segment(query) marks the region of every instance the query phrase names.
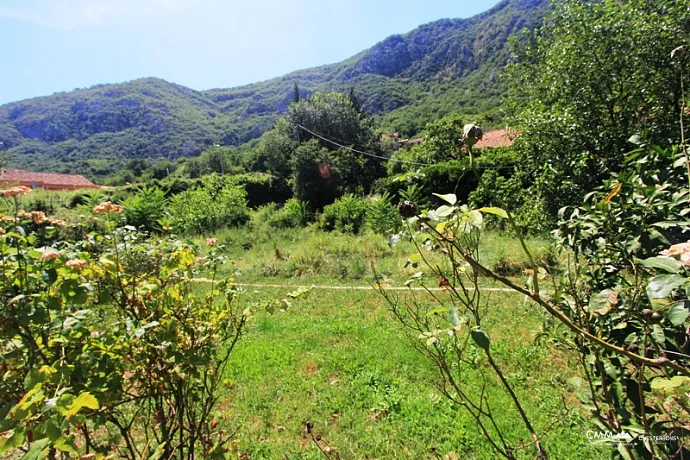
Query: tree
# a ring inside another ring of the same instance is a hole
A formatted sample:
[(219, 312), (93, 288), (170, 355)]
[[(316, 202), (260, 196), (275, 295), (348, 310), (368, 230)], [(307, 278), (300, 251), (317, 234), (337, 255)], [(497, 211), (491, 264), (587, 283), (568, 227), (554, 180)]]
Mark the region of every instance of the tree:
[(427, 124), (424, 131), (424, 142), (409, 149), (400, 150), (395, 153), (388, 165), (388, 174), (397, 174), (419, 168), (421, 164), (430, 165), (457, 158), (463, 144), (462, 140), (464, 124), (459, 115), (453, 114)]
[[(298, 176), (303, 179), (304, 157), (307, 151), (329, 152), (328, 168), (332, 172), (337, 172), (339, 180), (336, 195), (324, 195), (330, 200), (348, 191), (353, 191), (359, 188), (369, 190), (376, 179), (385, 175), (385, 166), (381, 160), (373, 157), (369, 154), (381, 156), (383, 152), (378, 137), (374, 131), (371, 120), (357, 112), (350, 101), (340, 93), (317, 93), (291, 105), (284, 117), (279, 120), (274, 129), (264, 135), (255, 149), (249, 162), (251, 169), (269, 172), (277, 176), (290, 179), (293, 183), (294, 192), (298, 195)], [(324, 197), (298, 196), (317, 208), (324, 202)], [(307, 144), (310, 146), (299, 152), (300, 158), (295, 158), (298, 148)], [(306, 155), (313, 159), (314, 155)]]
[(4, 173), (6, 169), (9, 162), (9, 156), (5, 150), (4, 151), (4, 146), (1, 141), (0, 144), (0, 175)]
[(172, 162), (169, 160), (162, 160), (157, 162), (150, 166), (149, 170), (153, 179), (161, 180), (167, 177), (177, 169), (177, 164)]
[(136, 177), (140, 177), (143, 173), (149, 166), (149, 161), (142, 159), (133, 159), (129, 160), (125, 166), (125, 169), (129, 171)]
[(353, 108), (360, 114), (364, 111), (361, 105), (354, 92), (354, 88), (352, 86), (348, 95), (348, 99)]
[(299, 88), (297, 82), (294, 82), (293, 93), (293, 98), (292, 102), (294, 103), (298, 103), (300, 101), (300, 97)]
[(198, 178), (202, 176), (204, 172), (202, 161), (198, 158), (190, 158), (185, 160), (183, 164), (184, 164), (184, 170), (186, 174), (189, 178), (194, 179)]
[(232, 148), (218, 146), (214, 146), (203, 152), (199, 159), (201, 161), (206, 173), (212, 173), (225, 174), (230, 169), (229, 156), (232, 152)]
[(681, 74), (685, 74), (685, 85), (688, 86), (689, 64), (671, 56), (672, 50), (685, 43), (690, 32), (690, 22), (684, 2), (643, 0), (589, 2), (582, 0), (555, 2), (554, 10), (539, 30), (512, 43), (517, 61), (507, 69), (510, 89), (508, 111), (515, 114), (511, 122), (522, 134), (516, 145), (523, 158), (523, 167), (534, 180), (537, 193), (546, 199), (553, 214), (562, 206), (579, 202), (582, 196), (609, 175), (621, 169), (625, 153), (635, 147), (627, 141), (633, 134), (643, 135), (648, 142), (665, 145), (679, 137), (678, 121), (680, 116)]
[(293, 189), (295, 197), (302, 202), (308, 202), (313, 209), (320, 209), (333, 202), (343, 194), (342, 187), (342, 181), (334, 160), (331, 154), (327, 149), (320, 147), (317, 141), (313, 139), (296, 148), (292, 159), (293, 181)]

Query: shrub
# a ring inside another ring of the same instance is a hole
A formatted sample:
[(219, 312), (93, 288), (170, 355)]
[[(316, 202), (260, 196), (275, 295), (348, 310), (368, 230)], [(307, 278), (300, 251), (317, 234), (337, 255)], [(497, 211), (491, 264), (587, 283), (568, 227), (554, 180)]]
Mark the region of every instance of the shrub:
[(392, 203), (391, 197), (388, 193), (369, 202), (366, 212), (366, 220), (367, 228), (376, 233), (385, 235), (398, 232), (401, 228), (402, 224), (402, 219), (397, 209)]
[(175, 454), (187, 457), (220, 455), (229, 440), (211, 423), (225, 367), (247, 317), (234, 299), (235, 292), (224, 282), (213, 287), (223, 294), (221, 301), (198, 294), (192, 285), (194, 253), (178, 241), (163, 239), (147, 241), (145, 235), (132, 230), (113, 228), (112, 215), (104, 214), (99, 233), (80, 241), (63, 240), (45, 224), (16, 212), (21, 221), (0, 220), (0, 257), (5, 263), (0, 275), (0, 314), (0, 358), (4, 373), (0, 387), (2, 440), (0, 455), (19, 456), (22, 449), (26, 458), (90, 457), (104, 457), (117, 445), (118, 455), (129, 459), (145, 457), (147, 452), (168, 458)]
[(133, 196), (126, 199), (123, 204), (124, 208), (124, 213), (127, 224), (150, 231), (158, 230), (161, 226), (159, 222), (165, 215), (167, 201), (164, 191), (159, 188), (149, 187), (145, 187)]
[(307, 203), (301, 202), (294, 198), (292, 198), (285, 203), (284, 207), (270, 218), (269, 223), (272, 227), (283, 228), (296, 228), (306, 226), (310, 219), (310, 212)]
[[(382, 284), (381, 289), (395, 315), (418, 342), (414, 345), (436, 365), (444, 381), (443, 394), (471, 414), (479, 426), (494, 426), (481, 432), (501, 457), (512, 458), (517, 450), (529, 445), (536, 457), (547, 458), (543, 437), (522, 407), (529, 396), (512, 388), (514, 382), (504, 376), (501, 364), (492, 357), (500, 348), (481, 324), (486, 313), (477, 284), (480, 273), (523, 295), (546, 313), (546, 320), (536, 346), (552, 345), (573, 351), (581, 368), (578, 376), (567, 382), (592, 416), (592, 426), (625, 438), (626, 442), (610, 443), (622, 458), (670, 458), (690, 453), (682, 441), (690, 411), (685, 403), (690, 385), (689, 327), (690, 310), (687, 299), (690, 286), (689, 196), (686, 152), (646, 145), (628, 155), (625, 169), (587, 195), (582, 206), (562, 209), (556, 240), (567, 256), (566, 273), (553, 271), (548, 257), (540, 262), (528, 249), (509, 213), (499, 208), (486, 207), (474, 210), (457, 205), (454, 194), (442, 195), (447, 203), (412, 223), (419, 253), (410, 258), (410, 266), (423, 265), (434, 274), (430, 281), (422, 271), (412, 276), (406, 284), (439, 283), (448, 293), (430, 305), (388, 294)], [(480, 260), (481, 230), (486, 214), (507, 218), (519, 237), (528, 261), (526, 287), (505, 277), (520, 268), (501, 261), (492, 269)], [(494, 371), (484, 375), (484, 386), (491, 377), (509, 394), (524, 431), (534, 440), (526, 445), (494, 424), (491, 412), (480, 409), (491, 400), (475, 399), (484, 389), (471, 388), (466, 375), (474, 369)], [(480, 350), (482, 363), (468, 359), (468, 342)], [(434, 263), (427, 252), (437, 252), (447, 259), (443, 264)], [(648, 442), (661, 437), (663, 443)]]
[(174, 230), (189, 234), (196, 234), (207, 233), (224, 227), (241, 225), (249, 221), (249, 211), (246, 204), (246, 192), (240, 186), (229, 186), (212, 179), (204, 182), (204, 186), (189, 190), (173, 197), (170, 202), (169, 210), (171, 215), (170, 222)]
[(312, 139), (296, 149), (291, 160), (294, 172), (292, 182), (295, 197), (302, 202), (309, 203), (316, 211), (331, 203), (343, 194), (343, 181), (339, 170), (336, 166), (333, 153), (324, 148), (320, 147), (316, 139)]
[(345, 195), (328, 206), (324, 207), (323, 212), (319, 218), (318, 227), (326, 231), (339, 231), (345, 233), (352, 233), (357, 234), (364, 227), (366, 214), (368, 206), (368, 200), (352, 195)]
[[(519, 171), (511, 176), (506, 176), (497, 170), (485, 170), (481, 175), (482, 185), (469, 194), (468, 201), (473, 207), (494, 206), (505, 207), (512, 210), (513, 216), (516, 222), (525, 233), (532, 234), (545, 234), (555, 227), (556, 219), (547, 212), (544, 200), (536, 194), (534, 189), (530, 186), (531, 180), (524, 171)], [(494, 228), (510, 231), (506, 221), (490, 216), (488, 224)]]
[(166, 197), (170, 197), (178, 194), (188, 190), (195, 187), (202, 185), (202, 181), (199, 179), (188, 179), (176, 176), (172, 176), (160, 181), (160, 186), (164, 189)]
[[(215, 279), (215, 270), (223, 261), (214, 248), (204, 258), (196, 259), (193, 248), (172, 237), (153, 238), (130, 227), (117, 228), (121, 207), (106, 202), (98, 205), (98, 231), (77, 240), (65, 239), (52, 227), (61, 223), (38, 212), (22, 212), (18, 198), (3, 201), (12, 216), (0, 215), (0, 346), (0, 362), (4, 376), (0, 381), (0, 456), (11, 458), (106, 458), (116, 452), (118, 457), (134, 460), (144, 458), (227, 458), (232, 435), (218, 425), (223, 413), (216, 409), (229, 358), (248, 320), (249, 310), (240, 305), (228, 279), (214, 282), (208, 291), (199, 289), (193, 280), (203, 270)], [(290, 304), (287, 299), (262, 303), (269, 313)], [(291, 300), (306, 292), (302, 290), (288, 295)]]
[(74, 209), (80, 205), (84, 205), (90, 197), (91, 196), (87, 193), (83, 192), (78, 192), (80, 193), (75, 193), (71, 198), (69, 203), (68, 206), (70, 209)]
[[(389, 193), (396, 203), (401, 191), (413, 185), (421, 190), (426, 191), (423, 201), (427, 201), (432, 192), (436, 190), (452, 191), (457, 197), (458, 201), (465, 203), (470, 199), (470, 195), (478, 189), (478, 182), (470, 166), (469, 159), (465, 157), (442, 162), (418, 169), (416, 172), (410, 172), (378, 181), (375, 188), (378, 193)], [(508, 179), (513, 175), (515, 166), (519, 161), (515, 152), (509, 148), (488, 148), (475, 151), (475, 165), (481, 170), (494, 173), (498, 176)], [(435, 197), (431, 197), (431, 202), (436, 206), (443, 204)]]

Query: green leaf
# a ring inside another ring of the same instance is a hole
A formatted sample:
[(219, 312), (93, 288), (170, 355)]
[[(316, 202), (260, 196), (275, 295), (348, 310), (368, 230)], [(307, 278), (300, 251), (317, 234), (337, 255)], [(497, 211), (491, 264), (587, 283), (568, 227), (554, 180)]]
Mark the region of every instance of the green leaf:
[(438, 307), (427, 312), (426, 316), (431, 316), (437, 314), (445, 313), (450, 311), (450, 308), (448, 307)]
[(58, 450), (62, 452), (70, 453), (75, 455), (79, 454), (74, 443), (74, 437), (70, 436), (69, 438), (60, 438), (54, 443), (54, 447)]
[(627, 141), (636, 145), (642, 145), (644, 142), (642, 138), (639, 134), (633, 134)]
[(441, 217), (446, 217), (450, 215), (454, 212), (456, 208), (452, 206), (442, 205), (435, 211), (436, 216)]
[(492, 207), (483, 207), (478, 209), (479, 212), (493, 214), (503, 218), (508, 218), (508, 215), (506, 211), (500, 208)]
[(664, 378), (657, 378), (652, 381), (650, 385), (653, 390), (671, 391), (679, 387), (684, 384), (690, 384), (690, 377), (684, 376), (675, 376), (670, 379)]
[(471, 331), (471, 336), (477, 346), (478, 346), (487, 352), (489, 351), (490, 343), (490, 339), (487, 333), (479, 328), (475, 330)]
[(135, 331), (135, 338), (139, 338), (145, 334), (148, 329), (159, 326), (161, 324), (157, 321), (153, 321), (141, 327)]
[(612, 308), (618, 303), (618, 297), (616, 292), (610, 289), (608, 289), (601, 292), (591, 295), (588, 307), (590, 312), (603, 316), (610, 312)]
[(31, 369), (27, 374), (24, 381), (24, 387), (25, 391), (31, 390), (33, 388), (38, 384), (41, 384), (49, 381), (51, 376), (57, 372), (55, 369), (44, 365), (37, 369)]
[(37, 441), (32, 444), (30, 450), (20, 459), (25, 460), (36, 460), (45, 459), (48, 455), (50, 451), (50, 440), (46, 438)]
[(662, 256), (647, 258), (640, 263), (647, 268), (655, 268), (663, 270), (672, 273), (677, 274), (681, 272), (682, 268), (682, 264), (677, 260), (673, 258)]
[(94, 396), (88, 392), (84, 392), (79, 395), (72, 403), (67, 409), (66, 418), (69, 419), (78, 413), (84, 407), (95, 410), (99, 408), (98, 402)]
[(687, 318), (690, 314), (690, 310), (686, 306), (686, 302), (682, 301), (676, 303), (671, 306), (666, 315), (669, 322), (675, 326), (682, 325)]
[(651, 329), (650, 335), (654, 340), (657, 344), (663, 346), (665, 343), (665, 334), (663, 328), (658, 324), (654, 324)]
[(0, 433), (0, 455), (1, 455), (24, 444), (24, 440), (25, 438), (20, 430), (13, 430), (3, 431), (5, 432)]
[(669, 297), (672, 291), (686, 283), (687, 279), (681, 276), (672, 274), (666, 274), (662, 275), (658, 275), (651, 279), (647, 286), (646, 290), (647, 294), (650, 299), (660, 299)]
[(51, 441), (55, 441), (61, 437), (62, 437), (62, 432), (53, 420), (48, 420), (45, 425), (45, 432)]
[(158, 460), (162, 458), (165, 451), (166, 443), (165, 441), (158, 446), (153, 454), (149, 459), (150, 460)]
[(433, 193), (433, 195), (450, 204), (451, 205), (455, 205), (457, 201), (457, 198), (455, 194), (446, 194), (442, 195), (442, 194)]
[(481, 227), (483, 222), (483, 217), (481, 213), (477, 210), (474, 210), (469, 213), (469, 222), (475, 227)]

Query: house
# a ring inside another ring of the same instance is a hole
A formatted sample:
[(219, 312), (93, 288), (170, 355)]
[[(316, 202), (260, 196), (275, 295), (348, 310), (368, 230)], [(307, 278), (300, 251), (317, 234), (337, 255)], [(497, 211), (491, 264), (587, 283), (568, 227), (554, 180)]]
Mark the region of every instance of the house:
[(20, 185), (32, 188), (32, 189), (41, 188), (49, 190), (66, 190), (89, 189), (97, 189), (102, 187), (93, 183), (81, 175), (33, 172), (14, 169), (8, 169), (2, 174), (0, 174), (0, 187), (4, 184), (9, 185)]
[(501, 129), (483, 133), (482, 138), (474, 146), (475, 149), (484, 148), (507, 147), (513, 145), (514, 139), (517, 135), (517, 133), (507, 131), (506, 129)]
[(390, 144), (395, 152), (397, 150), (400, 148), (400, 136), (398, 132), (391, 133), (380, 133), (380, 141), (384, 144)]

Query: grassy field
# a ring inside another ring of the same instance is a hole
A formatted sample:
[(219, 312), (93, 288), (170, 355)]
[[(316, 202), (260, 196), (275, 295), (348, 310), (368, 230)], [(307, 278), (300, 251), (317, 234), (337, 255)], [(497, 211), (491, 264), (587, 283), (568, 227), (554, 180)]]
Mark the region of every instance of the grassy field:
[[(374, 281), (375, 273), (383, 275), (397, 283), (402, 283), (413, 273), (420, 270), (411, 267), (405, 268), (406, 261), (416, 250), (413, 244), (403, 240), (392, 248), (385, 237), (371, 233), (356, 235), (323, 232), (313, 227), (302, 229), (272, 229), (262, 226), (224, 230), (214, 235), (225, 247), (224, 254), (232, 263), (224, 267), (223, 274), (236, 275), (239, 282), (288, 282), (294, 284), (331, 284), (335, 285), (370, 284)], [(517, 240), (508, 235), (488, 232), (483, 238), (481, 261), (487, 266), (493, 268), (501, 267), (506, 275), (520, 275), (527, 264), (527, 259), (521, 252)], [(526, 242), (538, 259), (551, 257), (550, 244), (546, 239), (532, 238)], [(197, 238), (193, 241), (204, 251), (205, 238)]]
[[(227, 376), (231, 382), (219, 408), (228, 429), (237, 429), (236, 444), (239, 453), (252, 458), (323, 458), (306, 433), (305, 422), (311, 421), (320, 435), (344, 458), (433, 458), (456, 454), (458, 458), (494, 458), (494, 454), (478, 432), (471, 418), (460, 408), (449, 403), (438, 391), (436, 370), (413, 348), (398, 323), (393, 319), (380, 295), (373, 291), (338, 291), (314, 290), (309, 297), (286, 311), (270, 315), (260, 312), (252, 319), (247, 335), (234, 352)], [(566, 381), (571, 375), (566, 358), (534, 344), (533, 335), (539, 328), (542, 316), (535, 306), (524, 305), (520, 297), (510, 293), (493, 293), (490, 301), (493, 308), (488, 323), (497, 358), (507, 369), (507, 377), (528, 404), (526, 409), (541, 430), (551, 427), (545, 443), (553, 459), (604, 458), (605, 453), (590, 445), (585, 437), (588, 427), (569, 392)], [(499, 422), (514, 440), (525, 436), (506, 395), (490, 387)], [(242, 301), (250, 302), (286, 294), (286, 289), (265, 289), (246, 291)], [(470, 383), (479, 375), (470, 371), (466, 377)]]
[[(308, 298), (297, 302), (289, 310), (270, 315), (257, 308), (246, 335), (233, 354), (227, 376), (230, 385), (222, 399), (220, 414), (228, 430), (236, 430), (236, 449), (243, 458), (324, 458), (305, 430), (305, 424), (310, 420), (323, 440), (343, 458), (455, 458), (492, 458), (496, 456), (481, 436), (470, 416), (440, 395), (437, 370), (415, 350), (400, 324), (395, 320), (382, 296), (373, 290), (329, 290), (326, 286), (359, 287), (373, 284), (372, 264), (399, 286), (415, 269), (402, 267), (414, 248), (409, 242), (390, 248), (385, 238), (375, 235), (354, 236), (323, 233), (312, 228), (266, 232), (259, 229), (234, 229), (216, 234), (230, 262), (220, 270), (227, 275), (235, 274), (239, 283), (282, 285), (286, 287), (245, 287), (240, 301), (255, 305), (266, 299), (282, 298), (295, 285), (317, 285)], [(488, 295), (487, 329), (492, 338), (492, 350), (507, 372), (507, 377), (522, 398), (539, 431), (549, 430), (545, 443), (553, 459), (603, 458), (607, 451), (588, 443), (584, 433), (590, 428), (566, 382), (574, 375), (565, 355), (534, 343), (544, 317), (541, 311), (514, 293), (492, 292)], [(514, 239), (504, 235), (488, 234), (483, 255), (486, 265), (506, 264), (520, 268), (524, 263)], [(528, 439), (506, 394), (490, 383), (489, 389), (499, 423), (513, 441)], [(548, 253), (548, 241), (532, 239), (528, 244), (538, 255)], [(463, 377), (480, 391), (481, 374), (470, 368)], [(485, 279), (483, 286), (496, 286)], [(203, 239), (195, 240), (203, 248)]]

